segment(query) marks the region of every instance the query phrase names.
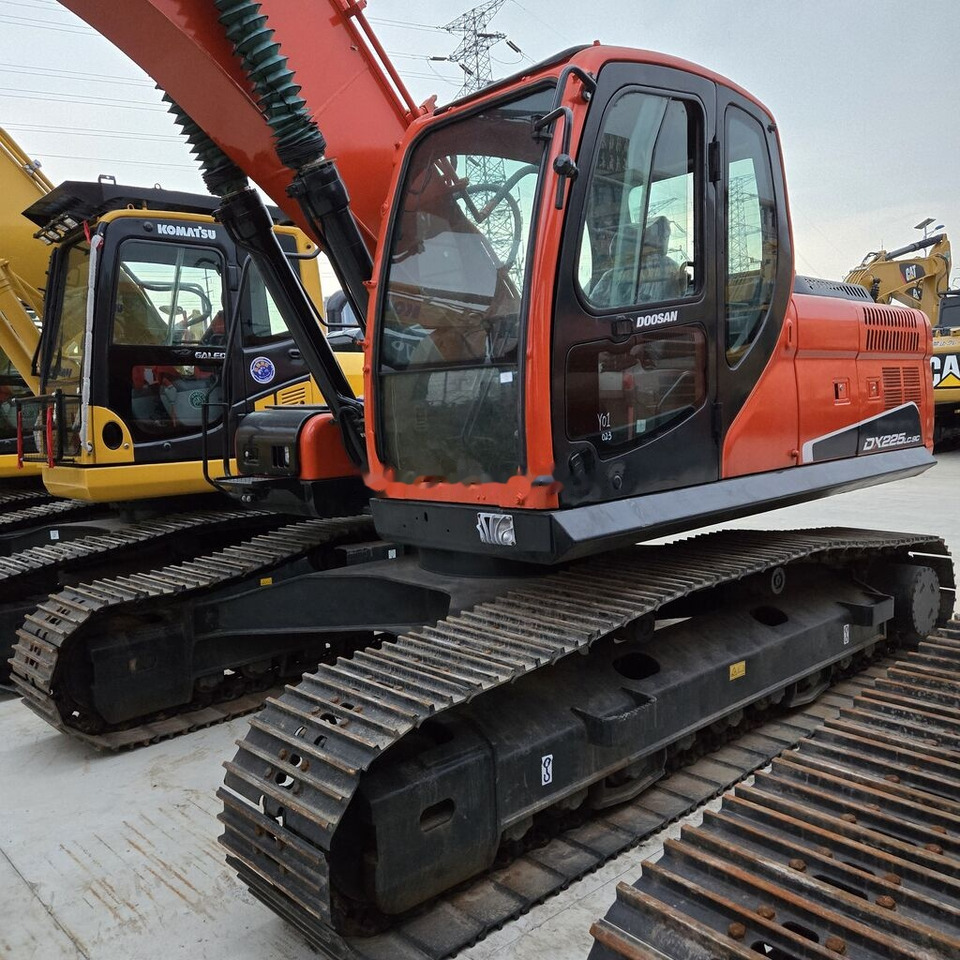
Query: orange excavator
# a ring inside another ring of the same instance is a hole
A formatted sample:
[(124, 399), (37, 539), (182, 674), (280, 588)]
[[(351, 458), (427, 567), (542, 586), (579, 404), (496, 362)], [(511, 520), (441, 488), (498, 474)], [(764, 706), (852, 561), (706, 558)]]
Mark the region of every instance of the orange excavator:
[[(328, 404), (249, 414), (237, 432), (238, 475), (218, 482), (243, 501), (309, 513), (324, 482), (360, 474), (371, 492), (372, 527), (337, 527), (330, 545), (350, 562), (280, 572), (265, 588), (226, 568), (177, 595), (194, 629), (174, 631), (162, 570), (125, 611), (124, 639), (86, 635), (36, 696), (55, 706), (66, 674), (88, 720), (115, 695), (151, 691), (151, 676), (127, 666), (142, 654), (162, 663), (173, 631), (178, 662), (196, 658), (200, 637), (241, 638), (262, 658), (275, 638), (299, 632), (329, 637), (329, 654), (317, 671), (266, 704), (226, 768), (222, 841), (243, 883), (329, 957), (446, 957), (610, 855), (587, 844), (597, 816), (613, 817), (681, 758), (765, 710), (808, 702), (840, 675), (895, 643), (925, 636), (953, 608), (954, 572), (938, 537), (865, 531), (721, 532), (664, 547), (634, 546), (638, 541), (920, 473), (932, 465), (931, 326), (919, 310), (874, 304), (860, 287), (796, 276), (778, 129), (768, 108), (726, 78), (675, 57), (603, 45), (575, 47), (447, 106), (413, 104), (365, 20), (363, 0), (128, 0), (64, 0), (152, 75), (179, 107), (225, 228), (252, 257)], [(357, 398), (335, 366), (248, 175), (326, 250), (364, 335), (365, 391)], [(136, 745), (153, 735), (135, 716), (125, 728), (100, 715), (98, 746)], [(538, 863), (537, 844), (573, 823), (582, 829), (560, 860)], [(230, 592), (212, 625), (202, 615), (211, 591)], [(35, 659), (43, 667), (59, 654), (38, 640)], [(636, 823), (624, 816), (617, 845), (632, 842)], [(501, 872), (520, 856), (526, 878)]]

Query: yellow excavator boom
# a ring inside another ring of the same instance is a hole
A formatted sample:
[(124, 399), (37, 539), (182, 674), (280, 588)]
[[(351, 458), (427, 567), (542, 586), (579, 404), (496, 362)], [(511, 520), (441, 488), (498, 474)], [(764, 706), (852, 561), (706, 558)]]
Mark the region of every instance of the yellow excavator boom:
[(8, 269), (17, 274), (26, 285), (38, 290), (43, 290), (50, 248), (34, 239), (35, 226), (22, 216), (23, 210), (53, 189), (53, 185), (41, 171), (37, 162), (30, 159), (4, 129), (0, 127), (0, 251), (9, 264)]
[(862, 263), (847, 275), (846, 282), (857, 284), (866, 288), (876, 302), (886, 304), (897, 302), (923, 311), (935, 327), (938, 321), (940, 297), (948, 288), (952, 262), (950, 243), (946, 233), (941, 233), (890, 251), (882, 250), (867, 254)]
[(21, 214), (28, 206), (51, 191), (54, 187), (40, 169), (39, 163), (28, 156), (4, 129), (0, 127), (0, 349), (34, 394), (39, 391), (39, 382), (32, 372), (32, 361), (39, 339), (38, 323), (42, 320), (44, 286), (50, 249), (34, 237), (35, 227)]

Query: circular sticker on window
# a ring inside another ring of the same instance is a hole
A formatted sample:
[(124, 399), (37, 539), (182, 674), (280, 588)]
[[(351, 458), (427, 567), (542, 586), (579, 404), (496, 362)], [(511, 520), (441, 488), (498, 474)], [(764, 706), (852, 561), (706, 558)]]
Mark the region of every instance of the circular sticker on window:
[(259, 384), (267, 384), (273, 381), (276, 374), (276, 370), (273, 361), (266, 357), (261, 356), (253, 359), (250, 365), (250, 373), (253, 379)]
[(190, 393), (189, 402), (192, 407), (198, 409), (202, 407), (206, 401), (206, 393), (202, 390), (195, 390)]

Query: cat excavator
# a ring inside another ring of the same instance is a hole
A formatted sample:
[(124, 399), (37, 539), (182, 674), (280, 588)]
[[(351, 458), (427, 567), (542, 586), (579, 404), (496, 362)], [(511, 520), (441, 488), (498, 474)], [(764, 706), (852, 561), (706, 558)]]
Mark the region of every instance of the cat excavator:
[[(255, 263), (325, 397), (323, 407), (254, 411), (237, 430), (237, 473), (216, 479), (244, 503), (308, 513), (322, 500), (314, 492), (348, 465), (370, 490), (371, 518), (325, 520), (336, 550), (352, 561), (285, 572), (264, 588), (222, 568), (178, 596), (205, 638), (243, 638), (261, 653), (293, 632), (330, 638), (321, 667), (267, 702), (225, 768), (221, 840), (244, 885), (328, 957), (446, 957), (581, 875), (664, 820), (642, 797), (669, 769), (771, 709), (807, 704), (834, 680), (898, 643), (917, 643), (947, 618), (955, 600), (952, 562), (937, 536), (840, 529), (776, 532), (725, 531), (658, 547), (637, 542), (923, 472), (933, 463), (930, 323), (920, 310), (876, 304), (862, 287), (796, 275), (778, 131), (769, 109), (732, 81), (677, 57), (598, 44), (572, 48), (448, 105), (414, 104), (364, 17), (364, 0), (129, 0), (63, 0), (145, 69), (175, 102), (226, 230)], [(123, 643), (104, 630), (68, 643), (40, 636), (17, 652), (35, 669), (34, 706), (69, 728), (58, 666), (99, 746), (148, 743), (151, 724), (114, 725), (104, 711), (130, 687), (147, 695), (165, 676), (140, 670), (179, 616), (165, 598), (176, 570), (156, 570), (125, 614)], [(327, 252), (364, 337), (364, 394), (359, 398), (341, 376), (249, 176)], [(945, 643), (936, 674), (955, 684), (956, 656)], [(203, 647), (183, 628), (175, 652), (188, 662)], [(730, 927), (724, 956), (747, 956)], [(220, 597), (213, 625), (201, 615), (209, 597)], [(553, 838), (562, 851), (540, 858), (542, 841)]]
[(935, 445), (957, 434), (960, 429), (960, 324), (950, 320), (950, 312), (955, 312), (956, 292), (948, 290), (952, 263), (950, 241), (945, 233), (939, 233), (893, 250), (868, 253), (861, 264), (847, 275), (846, 282), (858, 284), (868, 289), (872, 298), (879, 303), (900, 303), (923, 310), (934, 329), (933, 353), (931, 363), (934, 388), (935, 416)]

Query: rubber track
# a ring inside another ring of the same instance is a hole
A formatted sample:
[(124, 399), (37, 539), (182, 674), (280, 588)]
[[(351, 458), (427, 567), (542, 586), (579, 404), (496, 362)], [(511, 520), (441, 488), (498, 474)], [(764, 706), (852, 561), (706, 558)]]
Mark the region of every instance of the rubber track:
[(666, 840), (662, 860), (643, 863), (643, 875), (634, 885), (618, 884), (616, 904), (591, 929), (596, 942), (590, 960), (711, 957), (748, 959), (762, 954), (800, 959), (847, 956), (869, 960), (921, 960), (960, 957), (960, 622), (954, 621), (900, 661), (792, 751), (781, 755), (751, 783), (726, 795), (718, 812), (705, 811), (701, 827), (684, 827), (680, 840)]
[(52, 685), (61, 653), (81, 629), (88, 630), (93, 619), (132, 610), (141, 612), (146, 604), (181, 602), (262, 574), (304, 556), (319, 547), (374, 532), (370, 517), (348, 518), (298, 521), (214, 553), (177, 564), (120, 577), (106, 578), (66, 588), (39, 604), (35, 612), (27, 616), (12, 657), (13, 679), (26, 705), (58, 730), (101, 749), (116, 750), (141, 745), (250, 712), (263, 702), (263, 692), (200, 710), (188, 704), (179, 715), (99, 734), (88, 734), (63, 722)]
[[(790, 532), (729, 531), (701, 536), (667, 547), (644, 547), (588, 561), (525, 584), (506, 595), (384, 645), (320, 667), (251, 719), (251, 730), (232, 762), (226, 763), (222, 842), (228, 851), (228, 861), (254, 895), (300, 929), (314, 945), (330, 957), (371, 956), (444, 957), (575, 878), (539, 871), (541, 892), (520, 905), (506, 897), (501, 910), (472, 918), (465, 931), (453, 916), (454, 902), (448, 898), (429, 914), (418, 934), (415, 922), (402, 933), (421, 953), (398, 953), (403, 939), (392, 936), (348, 943), (333, 930), (326, 852), (363, 772), (377, 756), (426, 719), (556, 661), (673, 600), (800, 560), (829, 562), (860, 555), (902, 554), (913, 551), (932, 555), (943, 585), (953, 588), (951, 569), (942, 540), (902, 534), (831, 529)], [(260, 811), (262, 801), (284, 809), (284, 825)], [(575, 876), (602, 862), (589, 855)]]

